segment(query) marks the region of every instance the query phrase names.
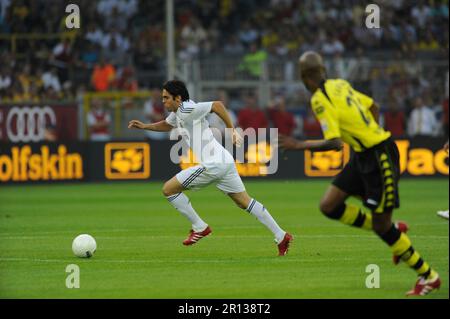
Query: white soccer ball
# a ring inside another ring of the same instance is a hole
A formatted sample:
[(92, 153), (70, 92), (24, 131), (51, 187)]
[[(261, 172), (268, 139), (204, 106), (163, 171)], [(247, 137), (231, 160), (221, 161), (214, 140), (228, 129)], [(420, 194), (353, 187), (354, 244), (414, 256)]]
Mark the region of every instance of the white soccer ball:
[(72, 250), (75, 255), (75, 256), (83, 258), (88, 258), (92, 257), (95, 252), (97, 247), (95, 239), (91, 236), (87, 234), (81, 234), (74, 239), (72, 245)]

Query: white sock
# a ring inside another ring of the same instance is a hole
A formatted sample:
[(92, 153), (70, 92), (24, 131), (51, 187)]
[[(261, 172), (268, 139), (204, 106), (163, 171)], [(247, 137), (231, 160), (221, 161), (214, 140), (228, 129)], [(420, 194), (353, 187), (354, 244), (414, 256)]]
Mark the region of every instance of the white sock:
[(272, 232), (275, 236), (277, 243), (281, 242), (285, 236), (286, 232), (282, 230), (270, 214), (265, 208), (262, 204), (253, 199), (252, 198), (249, 205), (246, 210), (254, 216)]
[(194, 232), (200, 232), (206, 229), (208, 225), (202, 220), (193, 208), (188, 197), (184, 193), (179, 193), (174, 195), (167, 197), (167, 200), (182, 214), (187, 217), (192, 224), (192, 228)]

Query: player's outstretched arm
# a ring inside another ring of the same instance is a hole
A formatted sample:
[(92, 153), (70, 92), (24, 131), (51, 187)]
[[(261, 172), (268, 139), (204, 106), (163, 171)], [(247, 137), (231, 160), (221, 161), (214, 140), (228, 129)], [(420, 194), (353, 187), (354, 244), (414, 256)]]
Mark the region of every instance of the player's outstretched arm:
[(131, 120), (128, 125), (128, 128), (131, 129), (131, 128), (147, 130), (159, 132), (168, 132), (172, 130), (174, 128), (169, 124), (168, 124), (166, 120), (161, 121), (156, 123), (146, 124), (140, 121), (136, 120)]
[(328, 140), (306, 141), (300, 141), (294, 138), (282, 135), (279, 135), (279, 144), (280, 148), (287, 150), (300, 150), (321, 151), (342, 150), (343, 144), (340, 138), (336, 138)]

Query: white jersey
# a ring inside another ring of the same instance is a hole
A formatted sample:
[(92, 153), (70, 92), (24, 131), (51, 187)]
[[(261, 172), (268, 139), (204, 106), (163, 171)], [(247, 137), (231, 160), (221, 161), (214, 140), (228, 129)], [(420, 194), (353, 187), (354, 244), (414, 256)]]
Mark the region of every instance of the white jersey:
[(181, 134), (193, 152), (197, 160), (205, 167), (211, 167), (234, 164), (234, 160), (230, 153), (215, 139), (207, 121), (206, 117), (211, 111), (213, 102), (196, 103), (191, 100), (182, 103), (176, 112), (170, 113), (166, 120), (167, 123), (176, 128), (181, 129)]

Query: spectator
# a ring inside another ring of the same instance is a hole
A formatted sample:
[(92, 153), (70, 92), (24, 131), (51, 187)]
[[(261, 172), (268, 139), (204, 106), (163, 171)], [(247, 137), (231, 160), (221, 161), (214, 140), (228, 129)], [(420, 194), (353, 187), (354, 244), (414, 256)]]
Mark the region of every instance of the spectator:
[(243, 45), (250, 45), (250, 44), (255, 42), (259, 37), (258, 31), (254, 28), (252, 26), (247, 20), (242, 27), (242, 28), (238, 35), (240, 40), (245, 44)]
[(292, 136), (293, 132), (296, 127), (293, 114), (287, 111), (286, 110), (286, 105), (284, 97), (278, 96), (280, 97), (276, 97), (274, 102), (269, 104), (269, 108), (268, 113), (269, 113), (269, 117), (274, 127), (277, 128), (279, 133), (288, 136)]
[(254, 95), (248, 95), (246, 98), (246, 104), (244, 108), (239, 111), (238, 118), (238, 123), (240, 127), (244, 130), (248, 128), (254, 128), (257, 133), (258, 128), (268, 128), (268, 121), (264, 112), (258, 108), (256, 98)]
[[(372, 94), (373, 98), (378, 101), (383, 105), (386, 99), (386, 94), (390, 89), (393, 90), (392, 87), (392, 80), (385, 68), (376, 68), (372, 70), (371, 79), (371, 87), (370, 87)], [(400, 94), (396, 96), (401, 96)]]
[(73, 85), (70, 81), (66, 81), (63, 85), (62, 87), (62, 91), (61, 92), (62, 98), (72, 101), (76, 99), (76, 97), (75, 93), (73, 89)]
[(300, 52), (315, 51), (320, 49), (319, 39), (312, 34), (305, 34), (304, 37), (305, 37), (300, 46)]
[(256, 78), (260, 78), (262, 74), (263, 68), (263, 64), (267, 59), (267, 53), (263, 50), (259, 49), (257, 43), (252, 43), (250, 47), (250, 52), (244, 56), (242, 63), (239, 65), (238, 70), (246, 72), (249, 75)]
[(358, 77), (360, 82), (362, 82), (367, 87), (369, 82), (370, 76), (370, 60), (364, 53), (363, 49), (359, 46), (356, 50), (356, 56), (348, 59), (348, 66), (343, 74), (343, 78)]
[(186, 61), (184, 62), (190, 61), (194, 58), (197, 57), (200, 52), (200, 47), (196, 44), (193, 42), (188, 42), (185, 40), (181, 40), (180, 43), (180, 49), (178, 53), (178, 56), (181, 61)]
[(104, 37), (104, 34), (99, 25), (94, 23), (90, 23), (87, 28), (87, 31), (85, 35), (85, 39), (93, 43), (98, 45), (102, 45)]
[(13, 100), (13, 89), (10, 85), (10, 87), (2, 91), (0, 89), (0, 103), (11, 103)]
[(163, 33), (161, 25), (157, 24), (157, 25), (148, 26), (139, 33), (137, 41), (135, 42), (134, 57), (134, 62), (139, 65), (140, 69), (150, 69), (155, 70), (160, 67), (159, 63), (159, 59), (163, 56), (163, 48), (165, 47)]
[(121, 0), (100, 0), (97, 4), (97, 13), (103, 16), (108, 19), (110, 16), (111, 18), (112, 13), (115, 8), (118, 9), (123, 7), (123, 1)]
[(245, 52), (245, 48), (244, 47), (237, 37), (238, 36), (234, 35), (230, 37), (229, 41), (225, 44), (224, 48), (224, 52), (228, 54), (235, 55), (241, 54)]
[(390, 131), (393, 137), (401, 137), (405, 135), (405, 130), (406, 122), (405, 115), (403, 111), (399, 109), (399, 107), (395, 101), (395, 100), (391, 99), (388, 104), (388, 111), (384, 113), (384, 126), (386, 130)]
[(31, 66), (29, 63), (26, 63), (21, 70), (17, 73), (16, 72), (16, 76), (23, 89), (27, 90), (31, 82), (33, 77), (31, 73), (32, 73)]
[(420, 28), (424, 28), (426, 24), (431, 16), (431, 9), (427, 6), (425, 5), (424, 0), (421, 0), (418, 6), (413, 7), (413, 8), (411, 12), (411, 16), (417, 23)]
[(334, 35), (330, 35), (327, 37), (327, 41), (323, 43), (321, 50), (322, 50), (323, 55), (328, 56), (333, 56), (337, 54), (342, 54), (345, 50), (344, 46), (340, 40), (338, 38), (336, 34), (332, 34)]
[(130, 18), (137, 13), (138, 9), (138, 0), (122, 0), (122, 5), (119, 10), (121, 14), (125, 15), (127, 18), (128, 19)]
[(125, 65), (128, 61), (126, 61), (126, 53), (123, 49), (119, 47), (117, 42), (119, 38), (115, 37), (112, 37), (109, 42), (108, 47), (102, 49), (102, 56), (113, 65), (116, 66), (121, 66)]
[(120, 32), (122, 32), (126, 31), (127, 27), (127, 20), (128, 20), (126, 16), (122, 14), (120, 14), (118, 7), (113, 7), (111, 13), (111, 15), (106, 19), (105, 20), (105, 25), (104, 23), (105, 30), (109, 30), (115, 28)]
[[(10, 33), (10, 31), (7, 22), (5, 21), (5, 17), (2, 16), (1, 11), (1, 7), (0, 8), (0, 33)], [(1, 1), (0, 4), (1, 5)]]
[(413, 102), (413, 106), (414, 108), (410, 115), (408, 123), (408, 135), (412, 137), (421, 136), (436, 136), (438, 133), (438, 125), (435, 114), (428, 106), (427, 107), (421, 97), (416, 97)]
[(61, 73), (60, 74), (63, 82), (68, 79), (68, 68), (73, 61), (73, 50), (71, 40), (67, 38), (65, 38), (55, 46), (50, 57), (50, 63), (58, 68)]
[(417, 50), (422, 51), (434, 51), (439, 49), (439, 44), (438, 42), (431, 31), (432, 30), (428, 30), (421, 38), (419, 42), (417, 43), (416, 48)]
[(106, 91), (110, 89), (115, 78), (116, 72), (114, 66), (106, 62), (102, 56), (99, 63), (95, 66), (91, 77), (91, 81), (93, 88), (97, 91)]
[(7, 90), (11, 85), (12, 84), (12, 80), (11, 76), (10, 71), (5, 68), (7, 67), (2, 66), (0, 69), (0, 93)]
[(12, 2), (12, 0), (1, 0), (0, 3), (0, 18), (5, 19), (7, 15), (8, 10)]
[(48, 87), (43, 93), (42, 98), (43, 100), (54, 101), (59, 100), (61, 99), (61, 95), (52, 88), (54, 87)]
[(92, 100), (92, 109), (88, 112), (87, 117), (87, 122), (89, 130), (90, 138), (91, 141), (106, 141), (110, 140), (109, 127), (111, 123), (111, 119), (110, 115), (104, 108), (101, 101), (97, 100)]
[(133, 68), (134, 67), (128, 66), (123, 68), (118, 72), (118, 74), (114, 86), (116, 89), (121, 91), (136, 92), (138, 91), (138, 83), (135, 76), (135, 72)]
[(101, 45), (104, 49), (108, 49), (110, 46), (110, 42), (114, 40), (116, 45), (118, 49), (125, 53), (126, 52), (130, 49), (130, 44), (129, 40), (125, 37), (115, 28), (113, 28), (111, 32), (106, 34), (103, 36)]
[(184, 26), (181, 33), (181, 37), (186, 43), (194, 45), (197, 47), (200, 47), (201, 43), (207, 39), (207, 34), (205, 30), (201, 24), (197, 19), (192, 19), (191, 23)]
[(17, 0), (13, 2), (12, 1), (13, 6), (10, 7), (10, 19), (9, 21), (11, 25), (11, 31), (14, 33), (25, 33), (28, 31), (25, 23), (24, 23), (30, 11), (29, 7), (26, 4), (24, 0)]
[[(153, 89), (151, 98), (144, 104), (144, 115), (147, 122), (152, 123), (156, 123), (164, 120), (167, 116), (166, 111), (162, 102), (162, 97), (160, 89)], [(150, 131), (146, 130), (145, 133), (147, 137), (151, 140), (163, 140), (168, 138), (168, 134), (164, 132), (160, 132)]]
[(107, 20), (113, 17), (115, 10), (120, 15), (125, 17), (127, 19), (131, 18), (136, 13), (138, 8), (138, 4), (137, 0), (102, 0), (97, 2), (97, 13), (103, 16)]
[(87, 41), (85, 43), (85, 49), (81, 52), (78, 63), (83, 67), (86, 68), (93, 68), (95, 65), (99, 60), (99, 51), (98, 47), (100, 47), (93, 42)]
[(56, 68), (50, 68), (52, 69), (47, 71), (42, 75), (41, 79), (43, 83), (43, 87), (46, 89), (51, 87), (55, 92), (60, 92), (61, 90), (61, 86), (60, 82)]

